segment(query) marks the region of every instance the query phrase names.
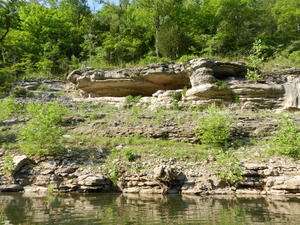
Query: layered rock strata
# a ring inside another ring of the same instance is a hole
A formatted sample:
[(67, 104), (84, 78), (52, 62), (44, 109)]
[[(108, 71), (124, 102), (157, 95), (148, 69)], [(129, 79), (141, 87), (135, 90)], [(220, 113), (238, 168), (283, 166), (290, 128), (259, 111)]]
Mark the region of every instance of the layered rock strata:
[(184, 69), (183, 65), (169, 64), (159, 64), (141, 68), (124, 69), (112, 70), (104, 70), (89, 68), (82, 70), (75, 70), (68, 75), (68, 80), (75, 84), (78, 89), (82, 90), (85, 95), (89, 95), (93, 97), (111, 96), (116, 97), (120, 97), (130, 95), (142, 95), (149, 96), (158, 90), (178, 89), (185, 86), (189, 87), (190, 84), (188, 76)]
[[(293, 109), (291, 110), (300, 109), (300, 69), (288, 69), (263, 75), (264, 80), (257, 82), (247, 81), (245, 77), (248, 69), (243, 63), (225, 62), (220, 62), (207, 59), (199, 58), (190, 61), (184, 64), (164, 63), (151, 65), (143, 68), (132, 68), (116, 70), (102, 70), (90, 68), (72, 71), (68, 76), (68, 80), (74, 84), (82, 92), (83, 96), (98, 97), (110, 96), (111, 97), (124, 97), (130, 95), (135, 95), (150, 96), (157, 100), (158, 95), (164, 95), (164, 91), (176, 90), (184, 88), (188, 88), (187, 92), (182, 100), (194, 105), (202, 105), (214, 103), (229, 103), (238, 102), (242, 108)], [(166, 104), (171, 105), (168, 101)]]
[(242, 180), (232, 186), (220, 179), (214, 171), (207, 169), (209, 162), (186, 162), (184, 166), (182, 161), (174, 159), (164, 162), (157, 160), (154, 162), (147, 162), (154, 168), (140, 171), (125, 171), (120, 173), (118, 179), (113, 182), (105, 174), (100, 168), (96, 168), (93, 162), (65, 157), (60, 159), (51, 159), (45, 160), (35, 163), (24, 156), (15, 156), (16, 165), (12, 177), (0, 175), (0, 192), (11, 192), (24, 191), (28, 193), (34, 192), (39, 193), (47, 193), (49, 189), (49, 184), (53, 186), (56, 191), (63, 192), (110, 192), (121, 191), (125, 193), (154, 194), (172, 194), (195, 195), (228, 194), (293, 195), (300, 195), (300, 180), (299, 165), (291, 162), (287, 162), (279, 160), (270, 160), (269, 162), (259, 163), (242, 162), (240, 166), (244, 169)]

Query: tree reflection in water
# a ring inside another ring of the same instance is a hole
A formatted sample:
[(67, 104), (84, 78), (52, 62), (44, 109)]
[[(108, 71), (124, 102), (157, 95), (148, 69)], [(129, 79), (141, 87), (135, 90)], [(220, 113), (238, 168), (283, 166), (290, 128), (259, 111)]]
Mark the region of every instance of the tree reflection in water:
[(0, 224), (56, 224), (62, 225), (89, 224), (218, 224), (222, 225), (249, 224), (298, 224), (297, 221), (300, 221), (300, 199), (295, 198), (265, 197), (227, 197), (216, 196), (212, 197), (188, 196), (168, 195), (170, 196), (154, 195), (112, 194), (73, 194), (54, 196), (28, 196), (20, 194), (0, 194)]

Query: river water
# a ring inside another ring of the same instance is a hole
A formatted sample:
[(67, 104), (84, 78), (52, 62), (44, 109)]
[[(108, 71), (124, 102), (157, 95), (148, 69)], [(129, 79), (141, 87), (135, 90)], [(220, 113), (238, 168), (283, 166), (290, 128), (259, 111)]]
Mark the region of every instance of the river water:
[(71, 225), (112, 224), (116, 225), (151, 224), (164, 224), (171, 225), (175, 224), (232, 225), (237, 225), (246, 224), (253, 225), (268, 224), (272, 225), (277, 224), (300, 225), (300, 198), (266, 197), (222, 197), (218, 196), (212, 197), (188, 196), (171, 195), (167, 196), (155, 195), (141, 195), (107, 194), (72, 194), (55, 196), (51, 195), (41, 197), (35, 196), (27, 196), (23, 194), (2, 194), (0, 196), (0, 224), (29, 225), (39, 224), (44, 225)]

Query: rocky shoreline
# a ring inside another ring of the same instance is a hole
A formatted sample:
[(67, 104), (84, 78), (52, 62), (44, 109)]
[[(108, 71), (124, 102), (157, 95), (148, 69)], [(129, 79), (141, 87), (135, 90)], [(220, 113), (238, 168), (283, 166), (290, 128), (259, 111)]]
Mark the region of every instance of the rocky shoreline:
[[(177, 65), (172, 63), (152, 65), (144, 68), (124, 69), (107, 71), (90, 68), (71, 72), (68, 77), (72, 84), (59, 81), (43, 80), (22, 81), (15, 84), (23, 90), (16, 100), (24, 105), (32, 101), (47, 102), (58, 101), (67, 108), (77, 108), (81, 105), (83, 111), (66, 117), (64, 122), (72, 134), (66, 134), (65, 139), (78, 135), (85, 136), (88, 140), (94, 134), (99, 137), (110, 137), (139, 135), (144, 138), (159, 140), (168, 140), (185, 143), (198, 143), (194, 131), (197, 124), (193, 119), (198, 111), (193, 111), (193, 107), (205, 107), (207, 103), (217, 103), (221, 101), (227, 107), (229, 112), (237, 109), (258, 111), (262, 108), (270, 110), (264, 114), (255, 114), (251, 111), (235, 115), (235, 122), (231, 130), (231, 138), (246, 141), (251, 138), (266, 139), (276, 130), (280, 116), (272, 116), (275, 109), (299, 110), (299, 85), (300, 69), (289, 69), (268, 74), (263, 74), (264, 80), (256, 83), (245, 80), (245, 73), (248, 69), (243, 63), (225, 63), (204, 59), (195, 59), (186, 64)], [(242, 159), (237, 166), (241, 173), (241, 178), (235, 183), (221, 179), (217, 172), (211, 166), (216, 160), (215, 155), (209, 155), (200, 160), (188, 160), (183, 157), (163, 157), (156, 153), (151, 153), (149, 157), (125, 162), (116, 158), (110, 164), (110, 172), (103, 166), (111, 153), (112, 148), (85, 147), (93, 149), (93, 154), (83, 152), (77, 147), (86, 145), (85, 141), (72, 140), (76, 146), (66, 147), (66, 151), (55, 156), (29, 157), (17, 152), (12, 152), (14, 168), (10, 173), (0, 173), (0, 192), (48, 193), (50, 189), (56, 192), (115, 192), (149, 194), (216, 195), (240, 194), (263, 195), (300, 195), (300, 166), (299, 161), (277, 156), (260, 159), (262, 150), (251, 152), (257, 159)], [(19, 129), (18, 124), (25, 125), (29, 118), (23, 117), (2, 121), (1, 130), (12, 132), (11, 138), (14, 145), (17, 141), (14, 132)], [(134, 107), (140, 107), (144, 114), (135, 115), (129, 105), (126, 109), (127, 100), (125, 95), (143, 94)], [(172, 115), (166, 114), (159, 121), (155, 121), (159, 115), (157, 110), (162, 108), (168, 109), (176, 108)], [(2, 165), (9, 151), (4, 147), (0, 152), (0, 165)], [(105, 111), (103, 104), (114, 105), (116, 111)], [(126, 144), (113, 147), (117, 152), (127, 148)], [(89, 98), (82, 98), (75, 94), (74, 88), (79, 88), (82, 95)], [(182, 97), (174, 99), (175, 93), (180, 93)], [(240, 102), (234, 102), (232, 96), (238, 98)], [(294, 116), (295, 121), (299, 121), (299, 114)], [(223, 82), (225, 87), (220, 87), (219, 81)], [(146, 89), (149, 93), (138, 92)], [(181, 110), (191, 107), (190, 111)], [(182, 94), (184, 86), (187, 92)], [(114, 167), (118, 167), (116, 172)]]
[[(172, 158), (168, 163), (165, 161), (163, 166), (156, 166), (154, 169), (137, 172), (123, 171), (114, 181), (102, 172), (100, 167), (96, 167), (80, 160), (66, 156), (49, 159), (41, 159), (37, 162), (24, 155), (18, 155), (13, 158), (15, 166), (12, 175), (1, 175), (0, 186), (0, 192), (19, 192), (45, 194), (49, 191), (49, 184), (55, 192), (63, 193), (68, 192), (117, 192), (147, 194), (171, 194), (194, 195), (284, 195), (300, 196), (300, 167), (298, 163), (288, 162), (278, 158), (277, 161), (271, 160), (266, 163), (256, 163), (242, 162), (241, 167), (243, 167), (243, 179), (235, 184), (231, 185), (223, 181), (216, 174), (204, 167), (205, 162), (188, 163), (188, 169), (181, 169), (180, 165), (186, 163)], [(162, 163), (158, 158), (156, 165)]]

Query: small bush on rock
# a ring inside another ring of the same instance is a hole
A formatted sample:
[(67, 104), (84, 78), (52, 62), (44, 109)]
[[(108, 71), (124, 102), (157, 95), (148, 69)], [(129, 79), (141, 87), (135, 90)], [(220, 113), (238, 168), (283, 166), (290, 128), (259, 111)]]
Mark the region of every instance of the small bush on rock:
[(15, 102), (13, 98), (8, 98), (4, 100), (1, 100), (0, 103), (0, 122), (7, 119), (15, 112), (21, 109), (22, 107), (21, 105)]
[(2, 172), (5, 174), (12, 174), (14, 169), (14, 165), (13, 158), (12, 156), (6, 156), (4, 159), (2, 167)]
[(214, 84), (217, 86), (218, 86), (219, 90), (223, 90), (228, 89), (228, 83), (227, 82), (222, 80), (219, 80), (213, 83)]
[(224, 114), (220, 113), (215, 105), (211, 105), (207, 110), (207, 116), (203, 117), (200, 122), (198, 127), (195, 132), (196, 136), (197, 136), (201, 143), (212, 147), (217, 147), (226, 148), (228, 145), (228, 141), (230, 136), (230, 132), (231, 118), (226, 117)]
[(26, 109), (32, 118), (27, 124), (27, 126), (21, 130), (19, 135), (20, 145), (21, 150), (26, 154), (33, 155), (51, 155), (60, 152), (62, 148), (61, 142), (63, 133), (65, 132), (65, 129), (61, 127), (62, 116), (66, 114), (67, 110), (56, 102), (41, 105), (37, 103), (32, 103), (27, 105)]
[(264, 47), (261, 40), (259, 39), (254, 42), (252, 48), (248, 57), (248, 66), (252, 67), (252, 69), (248, 69), (247, 71), (246, 78), (251, 81), (258, 81), (263, 79), (260, 74), (259, 69), (260, 69), (262, 65), (264, 60), (263, 53), (263, 49)]
[(182, 92), (174, 92), (171, 96), (174, 101), (181, 101), (182, 99)]
[(300, 127), (293, 120), (293, 119), (288, 116), (285, 116), (281, 122), (279, 124), (279, 129), (270, 140), (271, 142), (270, 147), (268, 151), (271, 153), (277, 153), (281, 155), (284, 155), (289, 156), (295, 158), (300, 158)]
[(131, 162), (135, 160), (136, 159), (136, 155), (133, 153), (133, 149), (129, 148), (127, 148), (124, 152), (124, 156), (126, 159), (127, 160)]
[(141, 101), (142, 96), (135, 96), (129, 95), (127, 96), (126, 97), (126, 103), (125, 108), (129, 108), (138, 103), (139, 103), (140, 99)]
[[(14, 82), (16, 78), (14, 71), (10, 68), (6, 67), (6, 68), (0, 68), (0, 96), (3, 96), (7, 95), (10, 89), (13, 85), (13, 81)], [(2, 67), (2, 65), (0, 66)]]
[(218, 177), (225, 182), (230, 185), (234, 185), (238, 182), (243, 178), (244, 169), (240, 164), (239, 160), (236, 158), (232, 152), (224, 152), (226, 153), (221, 153), (218, 155), (214, 164), (214, 169), (216, 172)]

